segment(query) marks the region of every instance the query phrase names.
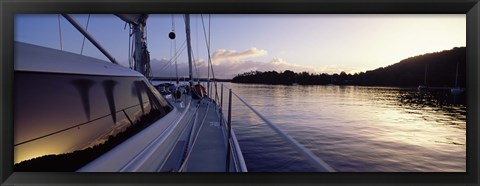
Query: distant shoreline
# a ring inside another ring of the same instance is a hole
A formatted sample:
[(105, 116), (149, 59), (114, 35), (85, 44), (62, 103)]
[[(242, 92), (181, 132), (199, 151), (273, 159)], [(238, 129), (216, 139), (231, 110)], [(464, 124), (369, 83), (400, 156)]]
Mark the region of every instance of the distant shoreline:
[[(358, 85), (352, 84), (342, 85), (338, 85), (332, 84), (334, 85), (322, 84), (295, 84), (297, 85), (280, 83), (275, 84), (259, 83), (250, 83), (238, 82), (234, 82), (233, 83), (231, 79), (216, 79), (217, 82), (228, 82), (237, 84), (241, 84), (262, 85), (269, 85), (278, 86), (276, 85), (285, 86), (350, 86), (371, 87), (378, 87), (399, 88), (406, 88), (417, 89), (417, 87), (415, 86), (405, 86), (385, 85)], [(441, 87), (428, 87), (427, 85), (427, 90), (449, 90), (452, 88), (456, 88), (454, 87), (447, 87), (449, 86)], [(175, 78), (152, 78), (153, 81), (175, 81)], [(200, 81), (203, 82), (207, 82), (207, 78), (201, 78)], [(190, 79), (186, 78), (185, 80), (186, 82)], [(183, 78), (179, 80), (183, 82)], [(196, 80), (198, 79), (194, 78), (196, 82)], [(213, 79), (210, 80), (213, 81)]]
[[(402, 88), (417, 89), (417, 87), (413, 86), (405, 86), (385, 85), (355, 85), (351, 84), (347, 85), (338, 85), (318, 84), (299, 84), (295, 85), (291, 84), (275, 84), (255, 83), (244, 83), (236, 82), (232, 82), (230, 83), (241, 84), (245, 84), (260, 85), (264, 85), (283, 86), (331, 86), (333, 87), (338, 86), (343, 87), (350, 86), (369, 87), (376, 87), (395, 88)], [(429, 87), (427, 86), (426, 90), (449, 90), (456, 87)]]
[(417, 87), (420, 85), (425, 85), (429, 87), (440, 87), (444, 88), (453, 87), (466, 87), (466, 47), (456, 48), (450, 50), (420, 55), (402, 60), (399, 62), (388, 66), (353, 74), (347, 73), (343, 71), (338, 74), (315, 73), (303, 72), (295, 72), (290, 70), (280, 71), (252, 71), (239, 74), (232, 79), (232, 82), (238, 83), (280, 84), (287, 85), (299, 84), (302, 85), (348, 85), (371, 86)]
[[(175, 81), (176, 79), (176, 77), (154, 77), (150, 79), (154, 81)], [(231, 79), (210, 79), (210, 81), (225, 82), (230, 82), (233, 80)], [(187, 78), (180, 77), (179, 79), (181, 82), (185, 80), (185, 81), (189, 81), (191, 79)], [(207, 82), (208, 79), (206, 78), (200, 78), (198, 79), (202, 82)], [(196, 81), (197, 81), (197, 78), (192, 78)]]

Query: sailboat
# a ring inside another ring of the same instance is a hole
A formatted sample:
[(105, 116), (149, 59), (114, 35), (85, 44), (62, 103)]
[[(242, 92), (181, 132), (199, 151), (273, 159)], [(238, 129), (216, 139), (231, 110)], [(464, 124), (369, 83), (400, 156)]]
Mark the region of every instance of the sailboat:
[(457, 62), (455, 81), (455, 87), (451, 88), (451, 93), (454, 94), (458, 94), (464, 92), (464, 89), (458, 86), (458, 73), (459, 63)]
[(426, 84), (427, 76), (427, 64), (425, 64), (425, 68), (424, 79), (424, 83), (418, 86), (417, 89), (420, 91), (424, 91), (428, 89), (428, 86), (426, 85), (427, 83)]
[(150, 71), (148, 51), (139, 49), (146, 49), (142, 32), (148, 15), (116, 15), (133, 26), (135, 38), (135, 63), (133, 69), (121, 66), (115, 60), (98, 42), (69, 15), (62, 15), (107, 56), (110, 62), (59, 50), (19, 42), (15, 42), (15, 108), (14, 171), (41, 171), (116, 172), (246, 172), (247, 168), (233, 130), (221, 117), (215, 100), (204, 96), (193, 102), (192, 96), (194, 92), (193, 85), (189, 14), (185, 15), (189, 65), (190, 69), (189, 84), (176, 101), (171, 101), (162, 96), (148, 80)]
[[(117, 16), (131, 25), (134, 31), (136, 48), (134, 56), (136, 63), (129, 68), (121, 66), (98, 42), (69, 15), (62, 15), (110, 60), (110, 62), (69, 52), (19, 42), (15, 42), (15, 60), (14, 141), (14, 172), (27, 172), (49, 171), (58, 172), (237, 172), (248, 172), (239, 143), (231, 126), (232, 94), (236, 97), (301, 154), (319, 171), (335, 172), (335, 170), (253, 108), (252, 106), (230, 89), (229, 94), (227, 119), (223, 113), (223, 84), (220, 98), (218, 97), (215, 84), (215, 95), (213, 99), (213, 88), (208, 84), (208, 92), (202, 87), (194, 88), (190, 38), (190, 16), (185, 15), (189, 68), (189, 84), (182, 86), (182, 91), (175, 91), (175, 96), (166, 97), (161, 95), (148, 79), (150, 74), (149, 58), (142, 32), (148, 16), (123, 14)], [(201, 95), (195, 98), (194, 94)]]

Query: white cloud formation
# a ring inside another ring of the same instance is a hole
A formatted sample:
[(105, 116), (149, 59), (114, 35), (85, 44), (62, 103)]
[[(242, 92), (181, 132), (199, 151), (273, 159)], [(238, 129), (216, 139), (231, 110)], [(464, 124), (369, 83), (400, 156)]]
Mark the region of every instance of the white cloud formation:
[(254, 47), (241, 52), (239, 52), (234, 50), (220, 49), (216, 51), (212, 54), (212, 60), (216, 63), (227, 60), (232, 60), (236, 61), (241, 60), (247, 58), (264, 56), (268, 54), (266, 50), (260, 50)]
[[(248, 61), (224, 61), (218, 64), (214, 64), (213, 66), (215, 77), (228, 79), (233, 77), (238, 74), (251, 71), (273, 71), (282, 72), (286, 70), (291, 70), (295, 72), (302, 72), (304, 71), (317, 73), (317, 69), (310, 67), (306, 67), (294, 64), (290, 64), (284, 60), (279, 58), (277, 58), (268, 62)], [(164, 59), (161, 60), (153, 59), (151, 63), (152, 72), (154, 76), (165, 77), (175, 76), (176, 74), (175, 64), (170, 64), (168, 60)], [(197, 77), (197, 70), (200, 77), (207, 77), (207, 66), (205, 60), (198, 60), (196, 64), (197, 68), (194, 67), (193, 72), (194, 76)], [(188, 76), (188, 63), (178, 63), (177, 66), (179, 76)]]
[[(335, 65), (327, 65), (320, 67), (313, 67), (300, 65), (291, 63), (281, 58), (274, 58), (268, 62), (264, 62), (251, 60), (245, 60), (245, 58), (267, 55), (265, 50), (259, 50), (255, 48), (251, 48), (242, 52), (238, 52), (233, 50), (216, 50), (212, 58), (216, 61), (213, 65), (214, 72), (216, 78), (227, 79), (233, 78), (236, 75), (251, 71), (273, 71), (282, 72), (286, 70), (290, 70), (298, 73), (302, 72), (317, 73), (330, 73), (328, 74), (339, 73), (343, 71), (348, 73), (357, 72), (353, 69), (347, 69), (339, 67)], [(170, 64), (168, 59), (151, 59), (151, 65), (153, 76), (164, 77), (176, 76), (175, 64)], [(203, 59), (198, 59), (193, 67), (194, 67), (193, 71), (194, 77), (207, 77), (207, 62)], [(188, 76), (188, 64), (184, 62), (179, 62), (177, 66), (179, 77)]]

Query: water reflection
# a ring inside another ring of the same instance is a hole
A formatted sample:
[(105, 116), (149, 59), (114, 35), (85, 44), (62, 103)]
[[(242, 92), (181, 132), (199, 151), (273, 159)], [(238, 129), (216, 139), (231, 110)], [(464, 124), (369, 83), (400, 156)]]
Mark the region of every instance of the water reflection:
[[(425, 171), (430, 172), (457, 171), (464, 172), (466, 159), (466, 130), (466, 117), (465, 94), (452, 95), (449, 90), (430, 90), (422, 93), (412, 88), (369, 87), (347, 86), (279, 86), (236, 84), (228, 85), (262, 113), (332, 166), (339, 171), (369, 172), (384, 171)], [(302, 158), (296, 156), (286, 157), (283, 154), (290, 154), (293, 149), (276, 142), (267, 134), (269, 129), (258, 122), (258, 117), (247, 113), (244, 109), (237, 109), (240, 103), (234, 102), (233, 119), (233, 125), (246, 159), (249, 171), (296, 171), (301, 172), (311, 170), (307, 162), (297, 160)], [(284, 167), (277, 164), (293, 161), (297, 164)]]
[[(14, 156), (15, 170), (29, 171), (33, 170), (40, 171), (65, 171), (80, 167), (143, 129), (172, 110), (171, 105), (161, 97), (154, 97), (148, 86), (140, 86), (137, 95), (133, 95), (130, 91), (135, 81), (141, 81), (142, 77), (111, 77), (68, 74), (19, 72), (15, 71), (14, 128)], [(98, 151), (85, 150), (109, 143)], [(143, 103), (138, 103), (137, 97), (142, 97)], [(58, 158), (63, 160), (60, 162), (54, 162)], [(73, 153), (81, 150), (82, 153)], [(42, 162), (41, 166), (35, 163)], [(18, 165), (23, 168), (17, 169)], [(72, 161), (78, 159), (83, 161)]]

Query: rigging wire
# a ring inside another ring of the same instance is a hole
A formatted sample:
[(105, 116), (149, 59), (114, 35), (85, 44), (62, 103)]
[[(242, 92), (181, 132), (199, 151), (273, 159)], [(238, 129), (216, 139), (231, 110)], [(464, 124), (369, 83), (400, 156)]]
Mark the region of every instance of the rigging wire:
[(195, 42), (196, 46), (196, 55), (199, 56), (200, 56), (199, 53), (199, 48), (198, 44), (199, 46), (198, 37), (199, 39), (198, 35), (199, 31), (198, 33), (198, 21), (199, 17), (197, 15), (195, 20), (196, 28), (196, 44)]
[[(210, 68), (212, 68), (212, 78), (213, 76), (213, 64), (211, 62), (210, 51), (211, 37), (210, 35), (211, 31), (210, 33), (211, 19), (211, 14), (209, 14), (209, 25), (208, 32), (209, 30), (208, 41), (208, 62), (210, 66)], [(210, 90), (208, 91), (211, 91), (211, 87), (209, 87)], [(210, 70), (210, 69), (208, 70), (209, 72)], [(209, 80), (210, 82), (210, 79)]]
[(63, 50), (62, 42), (62, 38), (61, 23), (60, 14), (58, 14), (58, 19), (59, 31), (60, 41), (59, 39), (60, 43), (60, 50)]
[(175, 25), (174, 18), (174, 14), (171, 15), (172, 21), (172, 30), (174, 33), (175, 29)]
[(177, 60), (180, 55), (187, 47), (185, 44), (186, 44), (186, 39), (182, 44), (180, 48), (182, 49), (176, 51), (176, 53), (174, 53), (174, 56), (168, 60), (169, 62), (170, 63), (174, 61), (175, 61), (176, 58)]
[[(83, 40), (80, 54), (82, 55), (83, 53), (84, 45), (86, 37), (84, 35)], [(87, 20), (86, 27), (86, 31), (88, 31), (88, 29), (90, 17), (91, 14), (89, 14)]]
[[(132, 67), (132, 55), (131, 51), (132, 45), (132, 27), (129, 23), (128, 25), (128, 52), (128, 65), (129, 65), (131, 69)], [(125, 28), (127, 25), (127, 23), (125, 23)]]
[(160, 70), (161, 71), (165, 69), (170, 64), (180, 56), (186, 48), (186, 44), (185, 46), (186, 41), (187, 40), (185, 40), (180, 48), (182, 49), (173, 55), (175, 56), (173, 56), (170, 60), (169, 58), (168, 63), (161, 67)]
[[(210, 65), (210, 69), (209, 67), (208, 72), (212, 71), (212, 76), (214, 80), (215, 78), (215, 76), (213, 68), (213, 64), (211, 58), (210, 46), (211, 40), (211, 16), (209, 13), (209, 19), (208, 40), (207, 37), (205, 25), (203, 18), (203, 15), (201, 15), (202, 19), (202, 23), (204, 32), (205, 41), (207, 49), (208, 55), (208, 62)], [(214, 81), (215, 91), (215, 99), (218, 99), (218, 92), (217, 83), (218, 82)]]
[[(215, 80), (215, 77), (213, 67), (213, 63), (211, 59), (210, 51), (211, 43), (211, 14), (209, 14), (209, 27), (208, 29), (209, 33), (208, 37), (209, 39), (208, 43), (209, 47), (208, 46), (209, 60), (213, 79)], [(215, 99), (217, 100), (219, 99), (218, 96), (217, 83), (218, 82), (214, 81), (215, 91)]]
[[(215, 80), (215, 76), (213, 67), (213, 63), (211, 59), (210, 49), (211, 45), (211, 14), (209, 14), (209, 29), (208, 27), (209, 32), (209, 36), (208, 39), (209, 37), (208, 46), (208, 53), (210, 65), (212, 73), (212, 76), (214, 80)], [(217, 83), (217, 82), (218, 81), (214, 81), (215, 90), (215, 94), (216, 100), (219, 100), (218, 94)]]
[[(170, 59), (174, 58), (173, 57), (173, 41), (174, 37), (173, 40), (171, 37), (170, 40), (171, 38), (170, 45)], [(170, 80), (170, 84), (172, 81), (172, 64), (170, 60), (168, 64), (169, 64)], [(173, 31), (173, 14), (171, 15), (172, 19), (172, 30), (171, 34)]]
[(135, 41), (133, 36), (133, 28), (131, 24), (129, 24), (130, 29), (129, 34), (129, 56), (130, 68), (133, 69), (134, 69), (134, 61), (133, 57), (134, 51), (134, 45)]
[[(207, 50), (208, 54), (207, 52), (208, 57), (207, 62), (207, 78), (208, 88), (207, 86), (208, 91), (210, 91), (210, 64), (211, 66), (210, 61), (210, 55), (209, 48), (210, 42), (209, 40), (207, 44), (206, 42), (207, 46)], [(204, 26), (203, 22), (202, 20), (202, 25)], [(203, 20), (203, 15), (202, 18)], [(207, 92), (209, 93), (211, 92)]]
[(200, 84), (200, 75), (198, 71), (198, 69), (196, 63), (196, 59), (194, 54), (191, 50), (191, 54), (192, 58), (196, 73), (197, 77), (197, 83)]
[(198, 69), (196, 63), (195, 57), (192, 51), (192, 59), (193, 59), (196, 72), (197, 76), (197, 83), (200, 83), (200, 75), (198, 71)]
[[(176, 81), (177, 87), (179, 83), (178, 69), (177, 58), (175, 58), (174, 61), (175, 65)], [(175, 23), (174, 14), (172, 14), (172, 32), (175, 33)], [(174, 38), (173, 43), (174, 47), (174, 51), (177, 52), (176, 41), (177, 41), (176, 38)], [(185, 41), (186, 43), (186, 40)]]

